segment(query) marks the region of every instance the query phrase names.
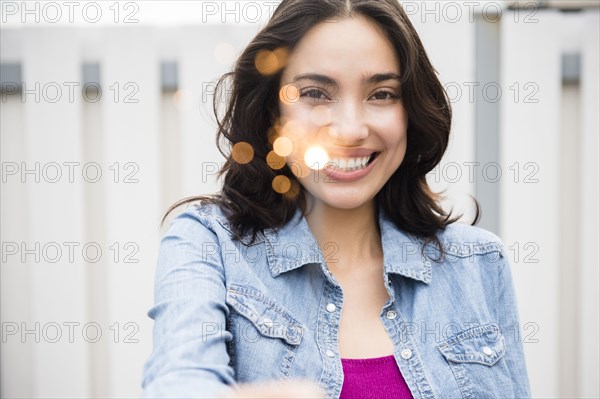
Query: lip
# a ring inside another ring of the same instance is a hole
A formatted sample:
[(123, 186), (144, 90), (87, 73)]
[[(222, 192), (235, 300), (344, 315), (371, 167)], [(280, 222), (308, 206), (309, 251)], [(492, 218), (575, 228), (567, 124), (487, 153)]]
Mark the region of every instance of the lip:
[[(327, 166), (321, 170), (330, 178), (337, 181), (344, 182), (350, 182), (358, 180), (369, 174), (370, 172), (378, 161), (380, 157), (379, 155), (365, 168), (352, 171), (346, 171), (331, 169)], [(366, 154), (362, 156), (370, 155)], [(376, 151), (370, 152), (372, 153)]]

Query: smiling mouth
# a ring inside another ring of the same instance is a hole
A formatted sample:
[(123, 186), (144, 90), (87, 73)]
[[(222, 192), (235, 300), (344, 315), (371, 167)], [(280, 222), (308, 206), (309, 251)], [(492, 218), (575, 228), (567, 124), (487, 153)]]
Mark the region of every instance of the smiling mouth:
[(330, 169), (345, 172), (359, 170), (367, 167), (376, 159), (380, 152), (374, 152), (369, 156), (349, 158), (338, 158), (332, 157), (328, 162), (326, 166)]

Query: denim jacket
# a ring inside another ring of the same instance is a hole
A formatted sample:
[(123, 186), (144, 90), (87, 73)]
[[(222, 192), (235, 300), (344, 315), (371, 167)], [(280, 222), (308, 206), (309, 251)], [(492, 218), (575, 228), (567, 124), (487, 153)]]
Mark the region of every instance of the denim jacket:
[[(320, 385), (331, 399), (339, 397), (344, 377), (337, 342), (343, 299), (343, 290), (327, 267), (327, 262), (335, 262), (335, 242), (319, 247), (301, 211), (297, 210), (294, 219), (278, 230), (264, 229), (254, 244), (248, 246), (231, 238), (231, 228), (222, 211), (215, 205), (192, 206), (175, 218), (161, 242), (155, 281), (155, 304), (147, 314), (154, 320), (153, 351), (143, 368), (143, 397), (214, 397), (227, 392), (238, 383), (305, 377)], [(529, 384), (521, 340), (518, 314), (509, 261), (500, 238), (484, 229), (454, 222), (438, 234), (447, 254), (442, 261), (431, 245), (423, 255), (421, 241), (401, 231), (380, 211), (379, 222), (384, 258), (384, 281), (389, 297), (379, 316), (393, 344), (396, 362), (414, 398), (530, 398)]]

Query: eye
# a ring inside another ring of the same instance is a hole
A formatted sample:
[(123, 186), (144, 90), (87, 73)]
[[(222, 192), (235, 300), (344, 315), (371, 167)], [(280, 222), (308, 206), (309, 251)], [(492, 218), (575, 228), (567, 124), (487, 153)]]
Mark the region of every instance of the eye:
[(326, 95), (325, 94), (322, 90), (315, 88), (306, 88), (308, 89), (301, 90), (300, 93), (300, 97), (307, 97), (312, 100), (315, 101), (323, 100), (327, 99)]
[(384, 90), (377, 92), (372, 96), (376, 99), (379, 100), (383, 100), (398, 99), (400, 96), (396, 93), (392, 91)]

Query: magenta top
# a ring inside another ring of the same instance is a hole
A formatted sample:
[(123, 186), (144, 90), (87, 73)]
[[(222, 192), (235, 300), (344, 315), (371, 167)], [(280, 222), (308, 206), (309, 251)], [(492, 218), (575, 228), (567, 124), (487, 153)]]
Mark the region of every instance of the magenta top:
[(363, 399), (374, 398), (414, 399), (397, 365), (393, 355), (388, 356), (362, 359), (341, 359), (344, 375), (343, 385), (341, 390), (340, 399), (351, 399), (358, 398)]

